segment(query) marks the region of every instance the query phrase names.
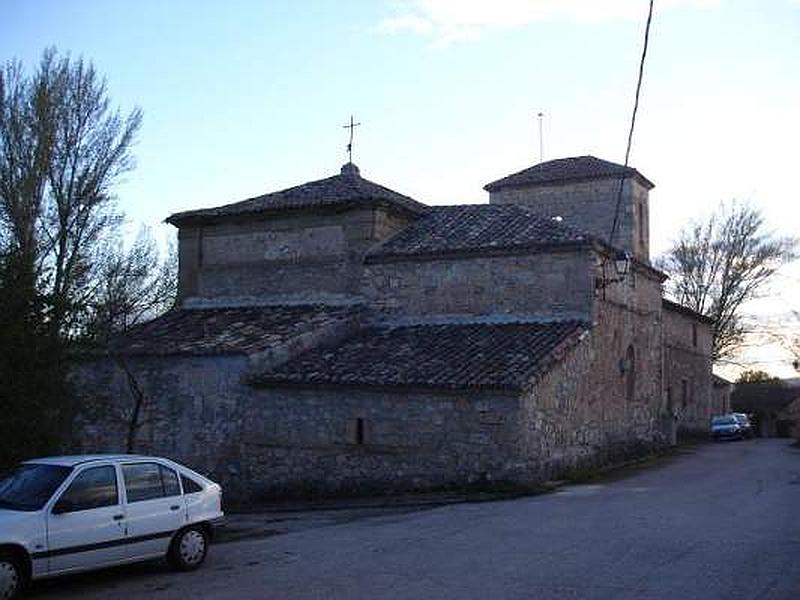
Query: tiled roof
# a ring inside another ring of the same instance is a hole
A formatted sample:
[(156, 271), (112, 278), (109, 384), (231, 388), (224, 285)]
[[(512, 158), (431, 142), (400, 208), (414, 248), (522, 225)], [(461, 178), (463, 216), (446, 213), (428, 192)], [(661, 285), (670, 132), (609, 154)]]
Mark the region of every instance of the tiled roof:
[(423, 212), (428, 207), (414, 199), (391, 190), (361, 177), (356, 166), (348, 164), (343, 167), (341, 174), (238, 202), (218, 207), (181, 212), (171, 215), (166, 221), (177, 226), (185, 221), (244, 215), (290, 209), (356, 204), (369, 205), (387, 203), (405, 210), (417, 213)]
[(734, 383), (722, 377), (712, 373), (712, 382), (713, 386), (718, 387), (732, 386)]
[(484, 189), (490, 192), (509, 187), (563, 183), (594, 179), (614, 178), (622, 175), (638, 177), (649, 188), (655, 187), (653, 183), (648, 180), (635, 169), (591, 156), (580, 156), (543, 162), (485, 185)]
[(397, 387), (427, 387), (452, 389), (475, 388), (519, 389), (533, 376), (546, 369), (586, 326), (577, 320), (545, 323), (509, 323), (425, 324), (369, 327), (334, 347), (314, 349), (254, 379), (254, 385), (278, 384), (378, 386)]
[(707, 316), (681, 304), (669, 300), (665, 298), (662, 298), (662, 304), (663, 308), (683, 315), (704, 323), (711, 325), (715, 322), (713, 317)]
[(472, 205), (442, 206), (430, 207), (428, 212), (384, 243), (370, 252), (367, 259), (374, 260), (396, 257), (481, 251), (532, 248), (543, 246), (585, 244), (593, 240), (590, 236), (551, 218), (539, 216), (517, 205), (476, 204)]
[(286, 341), (295, 336), (335, 320), (347, 318), (352, 313), (353, 308), (313, 305), (309, 306), (279, 306), (201, 309), (177, 309), (133, 329), (116, 339), (112, 346), (112, 351), (130, 355), (192, 355), (249, 354)]

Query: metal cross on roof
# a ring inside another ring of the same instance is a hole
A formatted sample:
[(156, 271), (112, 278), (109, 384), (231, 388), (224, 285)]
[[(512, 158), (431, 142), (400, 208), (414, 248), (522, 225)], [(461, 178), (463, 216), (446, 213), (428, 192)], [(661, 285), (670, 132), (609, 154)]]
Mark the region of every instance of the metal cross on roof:
[(348, 158), (348, 162), (352, 163), (352, 151), (354, 131), (354, 127), (361, 125), (360, 123), (354, 123), (354, 119), (351, 114), (349, 124), (344, 125), (343, 128), (347, 128), (350, 130), (349, 135), (349, 142), (347, 145)]

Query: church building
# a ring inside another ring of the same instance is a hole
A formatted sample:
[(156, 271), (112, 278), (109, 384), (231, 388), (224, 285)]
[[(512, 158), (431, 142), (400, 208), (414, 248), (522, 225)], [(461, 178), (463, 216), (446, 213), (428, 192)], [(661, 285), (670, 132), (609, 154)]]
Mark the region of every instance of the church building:
[(135, 451), (169, 456), (221, 480), (231, 498), (242, 501), (299, 494), (346, 494), (441, 488), (491, 482), (527, 484), (624, 459), (673, 442), (676, 428), (705, 429), (711, 409), (710, 321), (662, 298), (663, 274), (651, 265), (649, 245), (649, 191), (655, 186), (637, 170), (590, 156), (547, 161), (487, 184), (488, 204), (430, 206), (368, 180), (349, 162), (334, 176), (231, 204), (173, 214), (166, 220), (179, 230), (179, 298), (175, 309), (115, 340), (109, 355), (82, 364), (75, 372), (75, 382), (93, 408), (81, 422), (80, 439), (84, 450), (120, 451), (130, 439)]

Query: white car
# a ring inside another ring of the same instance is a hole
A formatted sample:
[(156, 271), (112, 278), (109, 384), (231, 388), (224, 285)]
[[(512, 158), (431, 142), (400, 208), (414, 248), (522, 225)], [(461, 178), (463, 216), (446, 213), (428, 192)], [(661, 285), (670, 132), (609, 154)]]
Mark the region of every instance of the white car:
[(223, 522), (220, 486), (191, 470), (164, 458), (130, 455), (91, 455), (42, 458), (21, 463), (0, 480), (0, 600), (16, 598), (29, 580), (166, 556), (175, 568), (189, 570), (199, 567), (205, 559), (213, 528)]

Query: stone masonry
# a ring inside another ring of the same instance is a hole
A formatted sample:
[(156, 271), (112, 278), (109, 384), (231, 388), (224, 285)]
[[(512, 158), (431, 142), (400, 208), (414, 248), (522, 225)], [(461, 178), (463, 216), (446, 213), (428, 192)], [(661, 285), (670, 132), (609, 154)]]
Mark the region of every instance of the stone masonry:
[[(228, 500), (245, 502), (267, 497), (316, 494), (346, 494), (440, 488), (490, 482), (529, 483), (592, 467), (668, 443), (672, 437), (675, 381), (686, 377), (695, 382), (680, 424), (700, 428), (709, 403), (710, 372), (705, 339), (707, 325), (690, 311), (674, 311), (661, 302), (663, 275), (648, 264), (647, 191), (654, 186), (634, 170), (589, 157), (547, 162), (489, 185), (491, 204), (444, 207), (428, 206), (362, 178), (356, 166), (346, 164), (339, 175), (229, 205), (180, 213), (168, 218), (179, 230), (180, 286), (178, 308), (117, 338), (107, 355), (77, 365), (72, 376), (86, 403), (78, 428), (81, 450), (121, 451), (131, 437), (134, 451), (162, 454), (191, 465), (223, 483)], [(607, 239), (621, 183), (623, 191), (616, 246)], [(619, 277), (612, 266), (622, 250), (631, 252), (630, 272)], [(699, 345), (685, 348), (685, 334), (697, 324)], [(137, 421), (132, 410), (137, 400), (142, 407)]]
[(711, 363), (711, 320), (700, 316), (677, 304), (664, 300), (665, 340), (665, 377), (667, 409), (676, 419), (679, 432), (706, 436), (711, 416), (727, 412), (714, 409), (713, 403)]

